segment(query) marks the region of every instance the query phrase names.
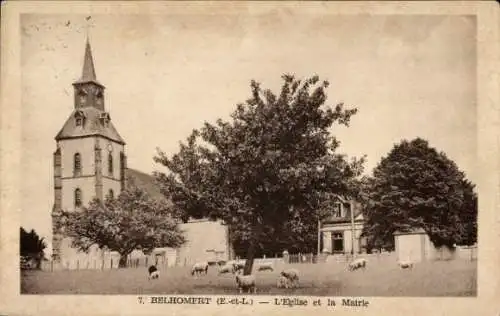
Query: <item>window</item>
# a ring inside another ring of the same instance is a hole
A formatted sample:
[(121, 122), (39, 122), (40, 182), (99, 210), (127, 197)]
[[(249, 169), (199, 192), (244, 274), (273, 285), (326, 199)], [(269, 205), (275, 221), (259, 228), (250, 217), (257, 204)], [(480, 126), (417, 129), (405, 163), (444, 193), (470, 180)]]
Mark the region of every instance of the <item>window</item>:
[(81, 207), (82, 203), (82, 195), (81, 190), (80, 188), (76, 188), (74, 192), (74, 203), (75, 207)]
[(108, 171), (109, 175), (113, 175), (113, 158), (111, 153), (109, 153), (108, 156)]
[(108, 113), (102, 113), (100, 116), (100, 120), (102, 125), (105, 127), (109, 127), (109, 125), (110, 117)]
[(125, 165), (125, 156), (123, 152), (120, 152), (120, 169), (122, 173), (123, 171), (124, 170), (126, 166)]
[(74, 156), (74, 175), (76, 176), (81, 175), (81, 157), (80, 153), (75, 153)]
[(85, 122), (85, 113), (83, 111), (79, 110), (77, 110), (74, 115), (76, 126), (83, 126)]
[(332, 248), (333, 252), (343, 252), (344, 250), (343, 236), (343, 232), (332, 232)]
[(341, 204), (339, 203), (335, 203), (333, 212), (333, 216), (339, 218), (342, 216), (341, 208)]
[(114, 192), (111, 188), (108, 193), (108, 195), (110, 199), (114, 199)]

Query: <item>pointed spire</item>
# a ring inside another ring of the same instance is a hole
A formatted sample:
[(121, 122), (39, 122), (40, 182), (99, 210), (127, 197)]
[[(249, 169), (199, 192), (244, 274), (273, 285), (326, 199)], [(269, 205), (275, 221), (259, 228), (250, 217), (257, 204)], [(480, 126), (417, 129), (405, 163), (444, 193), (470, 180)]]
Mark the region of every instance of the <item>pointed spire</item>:
[(89, 38), (87, 37), (85, 52), (83, 67), (82, 74), (80, 81), (96, 81), (96, 75), (94, 65)]
[(88, 35), (87, 36), (85, 50), (83, 65), (81, 78), (75, 82), (75, 84), (91, 82), (95, 83), (100, 86), (103, 86), (97, 81), (92, 52), (91, 47)]

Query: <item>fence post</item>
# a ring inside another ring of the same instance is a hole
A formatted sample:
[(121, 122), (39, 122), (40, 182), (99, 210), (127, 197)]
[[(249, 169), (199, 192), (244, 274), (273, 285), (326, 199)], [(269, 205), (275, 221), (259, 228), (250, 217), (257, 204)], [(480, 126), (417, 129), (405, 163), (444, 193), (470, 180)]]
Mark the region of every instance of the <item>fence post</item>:
[(77, 259), (77, 270), (79, 270), (79, 259)]
[(113, 258), (111, 258), (110, 265), (110, 269), (113, 269)]

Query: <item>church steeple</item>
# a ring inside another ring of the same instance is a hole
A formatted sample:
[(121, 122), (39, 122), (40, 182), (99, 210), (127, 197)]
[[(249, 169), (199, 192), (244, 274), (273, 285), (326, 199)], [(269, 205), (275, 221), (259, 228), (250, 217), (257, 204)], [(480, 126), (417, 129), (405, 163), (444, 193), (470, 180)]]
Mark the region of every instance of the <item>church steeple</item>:
[(75, 108), (94, 107), (100, 110), (104, 111), (104, 91), (105, 87), (97, 81), (93, 57), (90, 43), (87, 36), (82, 72), (80, 79), (73, 83), (75, 91)]
[(94, 65), (91, 48), (90, 43), (88, 37), (87, 38), (85, 50), (84, 60), (82, 74), (80, 81), (84, 82), (93, 81), (97, 81), (96, 76)]

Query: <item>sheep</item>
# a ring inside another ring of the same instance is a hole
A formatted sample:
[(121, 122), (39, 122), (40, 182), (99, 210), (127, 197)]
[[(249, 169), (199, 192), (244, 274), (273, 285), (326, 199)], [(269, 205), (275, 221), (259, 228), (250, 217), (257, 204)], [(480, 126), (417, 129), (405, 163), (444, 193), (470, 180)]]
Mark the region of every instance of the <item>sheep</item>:
[(238, 286), (239, 294), (243, 293), (243, 290), (246, 290), (250, 294), (253, 290), (254, 295), (257, 292), (255, 275), (236, 275), (236, 282)]
[(151, 265), (148, 269), (148, 274), (149, 274), (148, 278), (149, 280), (154, 279), (158, 279), (160, 274), (156, 266), (155, 265)]
[(191, 271), (191, 275), (194, 276), (195, 274), (198, 276), (203, 273), (206, 275), (208, 271), (208, 262), (199, 262), (194, 264)]
[(244, 266), (245, 268), (246, 260), (240, 260), (233, 263), (233, 269), (234, 267), (233, 273), (239, 273), (243, 272)]
[(353, 271), (358, 269), (361, 268), (365, 269), (366, 267), (367, 262), (366, 259), (362, 258), (358, 258), (360, 259), (356, 259), (350, 262), (348, 266), (349, 271)]
[(286, 278), (291, 286), (298, 287), (299, 283), (299, 271), (296, 269), (286, 269), (281, 272), (280, 275)]
[(221, 274), (230, 273), (234, 273), (234, 266), (231, 264), (225, 264), (225, 265), (219, 268), (218, 272), (219, 276)]
[(289, 286), (289, 279), (282, 275), (280, 275), (277, 280), (277, 288), (288, 288)]
[(265, 271), (267, 270), (274, 271), (273, 267), (273, 263), (271, 262), (262, 262), (264, 263), (260, 263), (257, 270), (260, 271)]
[(399, 261), (398, 264), (399, 265), (401, 269), (412, 269), (413, 267), (413, 262), (409, 261)]

